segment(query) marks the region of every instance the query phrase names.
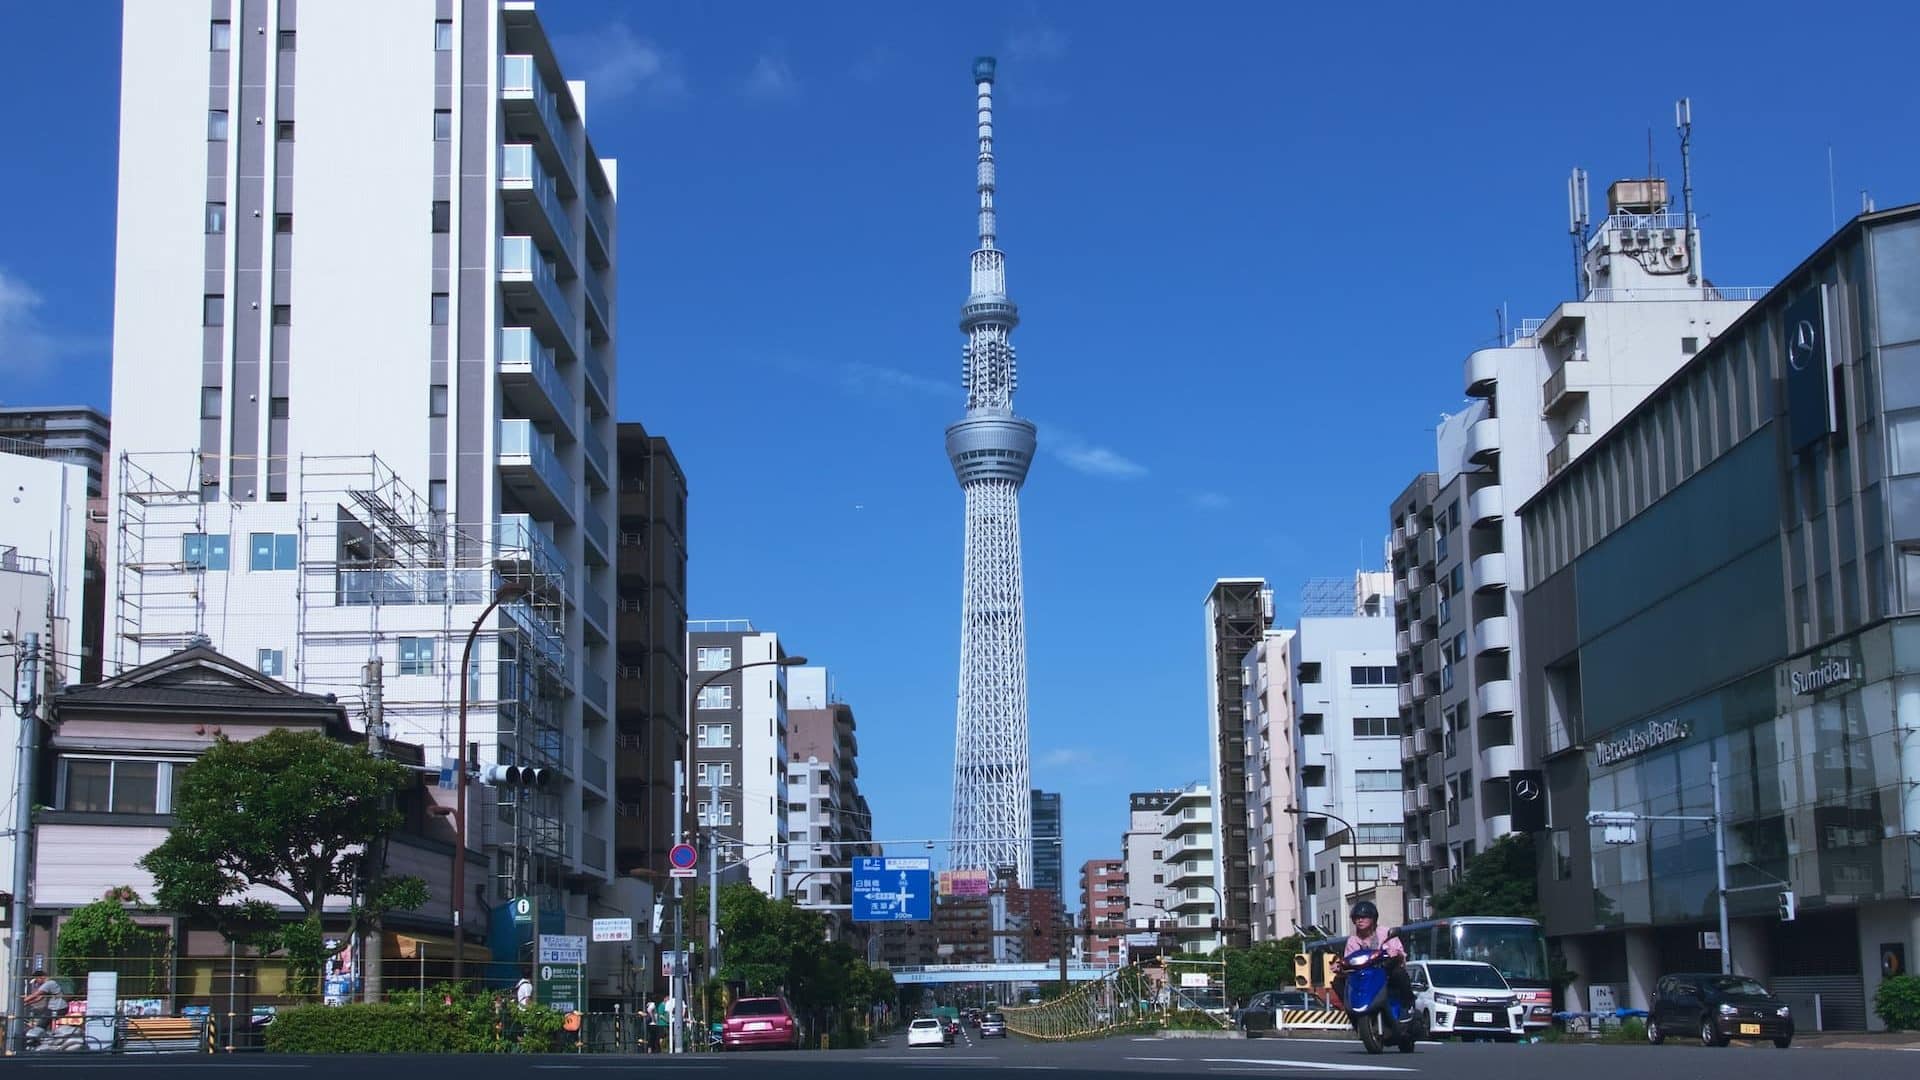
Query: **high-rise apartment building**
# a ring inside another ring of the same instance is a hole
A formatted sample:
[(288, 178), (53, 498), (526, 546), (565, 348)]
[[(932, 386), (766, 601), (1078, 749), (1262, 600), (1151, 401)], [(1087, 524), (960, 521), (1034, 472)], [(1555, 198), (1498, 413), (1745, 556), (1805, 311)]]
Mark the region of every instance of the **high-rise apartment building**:
[(1128, 898), (1124, 861), (1121, 857), (1087, 860), (1080, 869), (1080, 913), (1081, 931), (1080, 946), (1083, 962), (1098, 966), (1113, 967), (1121, 964), (1123, 935), (1114, 929), (1127, 923)]
[(1211, 816), (1211, 884), (1220, 901), (1219, 910), (1229, 943), (1244, 945), (1249, 941), (1252, 922), (1252, 886), (1246, 765), (1246, 728), (1243, 660), (1270, 628), (1273, 616), (1272, 594), (1263, 578), (1217, 579), (1205, 601), (1210, 778), (1207, 786), (1217, 804)]
[(617, 425), (618, 533), (615, 552), (616, 660), (614, 691), (616, 750), (614, 761), (615, 863), (620, 870), (647, 869), (655, 882), (667, 878), (669, 853), (676, 840), (674, 790), (688, 760), (686, 622), (687, 482), (666, 439), (649, 435), (639, 423), (625, 422)]
[(1064, 912), (1063, 871), (1063, 830), (1061, 793), (1033, 789), (1031, 793), (1031, 815), (1033, 842), (1033, 879), (1030, 887), (1052, 892)]
[[(1546, 319), (1521, 322), (1500, 345), (1475, 351), (1466, 359), (1464, 386), (1474, 403), (1438, 426), (1433, 479), (1418, 478), (1393, 504), (1391, 552), (1403, 688), (1404, 754), (1408, 784), (1403, 797), (1410, 916), (1424, 915), (1468, 859), (1510, 830), (1509, 775), (1543, 752), (1529, 743), (1513, 673), (1520, 669), (1519, 602), (1529, 584), (1520, 558), (1520, 522), (1512, 512), (1742, 315), (1761, 290), (1715, 287), (1702, 276), (1700, 231), (1685, 214), (1672, 211), (1665, 180), (1619, 180), (1607, 190), (1608, 214), (1589, 229), (1580, 210), (1575, 223), (1580, 246), (1577, 299), (1562, 303)], [(1577, 207), (1584, 199), (1584, 174), (1577, 174)]]
[(864, 928), (851, 922), (851, 877), (845, 870), (855, 858), (880, 854), (872, 844), (872, 813), (859, 785), (857, 726), (854, 710), (832, 690), (829, 669), (817, 666), (788, 668), (788, 820), (787, 890), (803, 906), (821, 908), (843, 937), (856, 937)]
[(1254, 940), (1275, 940), (1296, 934), (1302, 919), (1300, 879), (1303, 865), (1299, 823), (1292, 810), (1298, 807), (1300, 777), (1294, 703), (1294, 630), (1268, 630), (1243, 661), (1243, 691), (1245, 698), (1246, 791), (1248, 800), (1252, 922), (1251, 935)]
[(42, 457), (80, 465), (87, 471), (89, 497), (98, 498), (104, 494), (105, 467), (110, 445), (110, 429), (107, 417), (93, 407), (77, 406), (0, 406), (0, 447), (10, 452)]
[(1126, 893), (1126, 920), (1130, 925), (1139, 920), (1158, 918), (1170, 896), (1166, 880), (1161, 814), (1178, 793), (1171, 790), (1130, 793), (1128, 828), (1122, 836), (1123, 877)]
[(692, 749), (691, 822), (718, 835), (727, 863), (744, 863), (722, 880), (748, 881), (770, 896), (782, 896), (786, 881), (779, 862), (789, 839), (788, 669), (776, 663), (786, 657), (777, 633), (757, 631), (749, 620), (693, 620), (688, 623), (688, 655), (693, 658)]
[[(1398, 878), (1402, 830), (1398, 687), (1393, 624), (1385, 597), (1363, 587), (1350, 615), (1301, 617), (1293, 646), (1301, 795), (1295, 827), (1301, 834), (1302, 921), (1342, 932), (1350, 928), (1347, 910), (1354, 895), (1375, 889), (1383, 878)], [(1381, 906), (1381, 920), (1395, 923), (1403, 916), (1397, 903)], [(1383, 577), (1362, 574), (1362, 584), (1384, 585)]]
[(1213, 885), (1218, 857), (1212, 846), (1216, 830), (1217, 807), (1211, 791), (1205, 784), (1193, 784), (1175, 793), (1160, 813), (1160, 848), (1166, 891), (1162, 902), (1170, 921), (1168, 925), (1176, 952), (1208, 953), (1225, 943), (1218, 893)]

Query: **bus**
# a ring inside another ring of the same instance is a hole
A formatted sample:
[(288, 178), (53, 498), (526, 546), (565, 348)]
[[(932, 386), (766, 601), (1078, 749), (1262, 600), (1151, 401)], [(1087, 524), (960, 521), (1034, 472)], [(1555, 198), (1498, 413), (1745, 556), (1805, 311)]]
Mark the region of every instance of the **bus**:
[[(1529, 918), (1492, 916), (1453, 916), (1409, 923), (1390, 931), (1402, 941), (1410, 960), (1466, 960), (1487, 962), (1500, 971), (1527, 1009), (1524, 1023), (1530, 1029), (1546, 1028), (1552, 1021), (1552, 982), (1549, 972), (1545, 938), (1538, 921)], [(1333, 961), (1343, 947), (1348, 936), (1343, 934), (1305, 941), (1296, 964), (1296, 986), (1330, 993)]]

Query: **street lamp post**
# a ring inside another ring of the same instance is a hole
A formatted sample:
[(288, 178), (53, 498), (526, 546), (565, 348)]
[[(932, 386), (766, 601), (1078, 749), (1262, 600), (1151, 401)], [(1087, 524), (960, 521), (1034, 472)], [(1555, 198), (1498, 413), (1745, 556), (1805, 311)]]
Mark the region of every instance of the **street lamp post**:
[(467, 729), (471, 655), (475, 640), (484, 623), (501, 605), (525, 596), (529, 591), (525, 585), (509, 582), (499, 586), (492, 600), (475, 620), (465, 640), (459, 672), (460, 694), (458, 717), (456, 760), (456, 799), (453, 812), (456, 836), (453, 854), (451, 912), (453, 927), (453, 979), (456, 985), (464, 981), (464, 931), (463, 920), (466, 854)]
[[(1303, 818), (1318, 817), (1333, 821), (1341, 825), (1346, 831), (1346, 839), (1341, 846), (1358, 847), (1357, 831), (1351, 823), (1334, 814), (1322, 811), (1304, 811), (1297, 807), (1286, 807), (1285, 813)], [(1349, 874), (1343, 875), (1339, 885), (1339, 895), (1342, 908), (1346, 906), (1346, 878), (1353, 876)], [(1349, 862), (1358, 861), (1357, 849), (1354, 854), (1348, 857)], [(1336, 912), (1335, 931), (1339, 928), (1339, 916)], [(1338, 870), (1340, 859), (1336, 854), (1336, 870)]]

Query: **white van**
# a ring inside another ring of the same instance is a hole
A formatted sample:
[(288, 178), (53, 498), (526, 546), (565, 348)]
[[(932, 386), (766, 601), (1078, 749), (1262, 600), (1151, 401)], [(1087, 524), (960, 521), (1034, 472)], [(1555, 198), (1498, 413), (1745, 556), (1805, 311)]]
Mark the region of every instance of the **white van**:
[(1408, 974), (1415, 993), (1415, 1021), (1422, 1038), (1440, 1038), (1455, 1035), (1467, 1038), (1487, 1038), (1518, 1041), (1524, 1034), (1525, 1007), (1497, 969), (1484, 962), (1428, 960), (1409, 963)]

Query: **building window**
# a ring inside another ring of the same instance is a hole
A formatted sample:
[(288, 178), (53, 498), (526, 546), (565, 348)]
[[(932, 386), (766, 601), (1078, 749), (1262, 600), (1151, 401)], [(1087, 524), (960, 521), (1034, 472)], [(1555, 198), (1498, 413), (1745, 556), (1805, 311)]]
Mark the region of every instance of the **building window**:
[(733, 649), (729, 647), (718, 647), (708, 648), (704, 647), (696, 649), (696, 671), (725, 671), (733, 667)]
[(208, 116), (208, 141), (225, 141), (228, 137), (228, 113), (224, 110), (210, 110)]
[(1354, 736), (1358, 738), (1374, 738), (1399, 737), (1402, 733), (1402, 722), (1400, 716), (1390, 717), (1355, 717), (1352, 722)]
[(450, 232), (450, 200), (435, 200), (432, 204), (432, 233), (443, 234)]
[(711, 801), (702, 801), (697, 804), (697, 812), (698, 821), (701, 826), (711, 826), (717, 824), (721, 826), (730, 826), (734, 823), (733, 818), (733, 804), (729, 802), (722, 802), (718, 804), (719, 811), (717, 823), (711, 819), (712, 812), (714, 805)]
[(1681, 350), (1683, 354), (1690, 356), (1696, 354), (1699, 350), (1698, 338), (1695, 336), (1686, 336), (1681, 338)]
[(732, 686), (709, 686), (701, 689), (697, 701), (697, 709), (728, 709), (732, 707)]
[(288, 419), (290, 414), (290, 399), (281, 395), (270, 399), (270, 408), (269, 413), (270, 419)]
[(1444, 692), (1452, 689), (1455, 683), (1454, 672), (1454, 668), (1452, 663), (1447, 663), (1442, 666), (1441, 673), (1441, 685)]
[(280, 142), (290, 142), (295, 140), (295, 126), (293, 120), (281, 120), (276, 123), (276, 139)]
[(443, 480), (434, 480), (429, 482), (429, 508), (432, 513), (444, 513), (447, 508), (447, 482)]
[(1451, 597), (1442, 597), (1439, 602), (1438, 607), (1438, 620), (1440, 624), (1445, 625), (1451, 622)]
[(1394, 686), (1397, 681), (1397, 673), (1392, 666), (1355, 666), (1350, 669), (1350, 686)]
[(1370, 770), (1362, 769), (1355, 772), (1355, 790), (1363, 792), (1370, 791), (1399, 791), (1402, 785), (1400, 769)]
[(223, 234), (225, 230), (226, 216), (226, 205), (222, 202), (208, 202), (206, 207), (205, 232), (209, 235)]
[(285, 675), (284, 650), (270, 649), (258, 649), (256, 655), (256, 668), (261, 674), (272, 677), (281, 677)]
[(1449, 550), (1449, 534), (1445, 532), (1439, 532), (1436, 538), (1435, 545), (1435, 555), (1437, 561), (1443, 561), (1448, 558)]
[(224, 296), (220, 294), (208, 294), (203, 297), (203, 326), (216, 327), (224, 325)]
[(296, 45), (296, 30), (279, 30), (278, 35), (278, 50), (284, 52), (295, 51)]
[(401, 637), (399, 641), (399, 675), (430, 675), (434, 673), (435, 639), (426, 637)]
[(62, 758), (58, 804), (64, 810), (76, 812), (151, 814), (172, 812), (179, 778), (184, 772), (185, 762), (101, 759), (97, 758)]
[(435, 21), (434, 34), (434, 47), (436, 51), (447, 52), (453, 49), (453, 25), (451, 19), (441, 19)]
[(187, 533), (182, 537), (182, 562), (186, 567), (224, 571), (230, 568), (229, 539), (226, 534)]
[(249, 569), (253, 571), (289, 570), (297, 568), (297, 534), (252, 533), (250, 537), (250, 554)]
[(219, 387), (203, 387), (202, 391), (201, 412), (201, 418), (206, 419), (218, 418), (221, 414), (223, 390)]
[(275, 213), (274, 218), (274, 233), (284, 235), (293, 233), (293, 215), (288, 211), (287, 213)]
[(430, 325), (439, 326), (448, 325), (450, 314), (450, 298), (448, 293), (436, 293), (431, 296), (430, 309)]
[(1403, 842), (1404, 832), (1403, 825), (1399, 823), (1358, 823), (1356, 841), (1360, 844), (1374, 844), (1397, 845)]
[(433, 119), (433, 133), (436, 141), (446, 141), (451, 139), (452, 124), (451, 109), (435, 109)]
[(229, 20), (213, 20), (210, 27), (210, 51), (229, 51), (231, 42), (231, 25)]
[(698, 767), (698, 787), (729, 787), (733, 783), (732, 762), (701, 762)]
[(697, 746), (701, 748), (729, 748), (733, 746), (733, 724), (697, 724)]
[(291, 326), (291, 306), (287, 304), (275, 304), (272, 309), (272, 325), (279, 326)]
[(448, 387), (444, 384), (434, 384), (430, 386), (429, 413), (430, 417), (444, 417), (448, 415), (449, 400), (448, 395)]
[(1449, 573), (1448, 583), (1452, 595), (1458, 595), (1464, 591), (1464, 564), (1456, 564)]

